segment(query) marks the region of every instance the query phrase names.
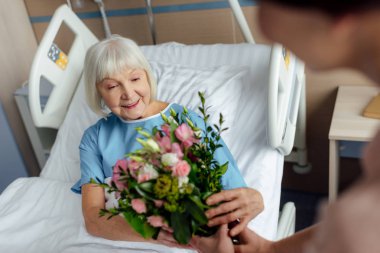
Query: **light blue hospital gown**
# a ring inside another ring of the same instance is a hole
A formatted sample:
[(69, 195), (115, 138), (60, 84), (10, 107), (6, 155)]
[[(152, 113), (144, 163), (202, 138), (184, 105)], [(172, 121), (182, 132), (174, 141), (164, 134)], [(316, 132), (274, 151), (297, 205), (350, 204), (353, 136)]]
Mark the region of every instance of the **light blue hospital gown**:
[[(140, 120), (126, 121), (111, 113), (105, 118), (101, 119), (95, 124), (88, 128), (84, 133), (79, 147), (80, 151), (80, 156), (81, 178), (71, 189), (77, 193), (81, 193), (81, 186), (90, 182), (91, 178), (104, 182), (105, 179), (112, 176), (113, 167), (117, 160), (124, 158), (126, 154), (141, 148), (141, 144), (136, 141), (136, 137), (141, 137), (134, 128), (140, 127), (150, 132), (156, 126), (158, 127), (164, 124), (160, 114), (154, 115)], [(217, 149), (214, 158), (221, 164), (229, 162), (228, 171), (221, 177), (223, 189), (231, 189), (241, 187), (247, 187), (232, 156), (225, 143), (221, 139), (220, 143), (224, 146)], [(204, 129), (204, 123), (202, 118), (193, 111), (189, 110), (189, 117), (199, 128)], [(174, 109), (177, 113), (183, 113), (183, 107), (178, 104), (172, 103), (164, 110), (164, 114), (169, 117), (170, 113), (170, 108)]]

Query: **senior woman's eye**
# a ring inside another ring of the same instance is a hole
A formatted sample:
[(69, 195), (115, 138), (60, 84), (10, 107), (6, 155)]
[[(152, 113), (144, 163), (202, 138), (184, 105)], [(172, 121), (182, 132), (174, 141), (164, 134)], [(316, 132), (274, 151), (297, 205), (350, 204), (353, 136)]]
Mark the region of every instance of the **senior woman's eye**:
[(130, 81), (134, 82), (138, 81), (142, 78), (138, 77), (134, 77), (130, 79), (132, 80)]
[(109, 90), (114, 89), (116, 87), (117, 87), (118, 84), (114, 82), (108, 82), (104, 84), (104, 87)]
[(106, 82), (101, 84), (103, 88), (108, 89), (106, 90), (111, 90), (117, 87), (118, 85), (118, 83), (114, 82)]

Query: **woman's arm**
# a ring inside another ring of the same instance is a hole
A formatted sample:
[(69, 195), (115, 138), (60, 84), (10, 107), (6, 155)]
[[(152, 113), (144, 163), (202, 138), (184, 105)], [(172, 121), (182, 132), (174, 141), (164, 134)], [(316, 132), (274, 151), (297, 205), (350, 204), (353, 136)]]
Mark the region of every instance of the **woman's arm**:
[(157, 240), (144, 238), (139, 234), (120, 216), (115, 216), (110, 219), (106, 216), (100, 217), (98, 212), (105, 207), (105, 197), (103, 188), (94, 184), (86, 184), (82, 186), (82, 209), (86, 228), (89, 234), (111, 240), (118, 240), (140, 242), (144, 241), (145, 242), (165, 244), (167, 246), (184, 248), (184, 246), (177, 243), (171, 234), (166, 231), (161, 230), (158, 236)]
[(103, 188), (94, 184), (86, 184), (82, 186), (82, 209), (86, 228), (89, 234), (111, 240), (139, 241), (147, 241), (131, 228), (127, 222), (120, 216), (115, 216), (110, 219), (107, 219), (107, 215), (99, 218), (99, 210), (105, 208), (105, 197)]

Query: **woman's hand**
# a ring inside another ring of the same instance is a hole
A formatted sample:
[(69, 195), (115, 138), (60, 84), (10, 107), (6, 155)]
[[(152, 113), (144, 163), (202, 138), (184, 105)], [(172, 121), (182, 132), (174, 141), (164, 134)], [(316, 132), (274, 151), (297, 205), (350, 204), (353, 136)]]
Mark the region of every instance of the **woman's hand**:
[(241, 222), (230, 230), (229, 235), (232, 237), (237, 235), (247, 226), (248, 222), (262, 212), (264, 208), (263, 199), (261, 193), (251, 188), (236, 188), (238, 189), (225, 190), (221, 192), (212, 195), (205, 201), (209, 205), (215, 205), (219, 204), (218, 206), (207, 211), (205, 215), (209, 218), (208, 226), (214, 226), (231, 223), (232, 222), (238, 220)]
[(208, 253), (212, 252), (225, 253), (233, 253), (234, 251), (233, 244), (231, 239), (228, 234), (228, 229), (227, 224), (223, 224), (218, 230), (215, 234), (209, 237), (202, 237), (194, 236), (191, 241), (190, 244), (191, 245), (200, 253)]

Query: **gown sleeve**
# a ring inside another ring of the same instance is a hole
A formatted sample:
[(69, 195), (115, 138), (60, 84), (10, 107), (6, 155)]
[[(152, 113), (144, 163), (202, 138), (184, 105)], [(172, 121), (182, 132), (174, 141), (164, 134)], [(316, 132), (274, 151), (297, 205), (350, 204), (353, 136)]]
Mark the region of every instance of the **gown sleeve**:
[(102, 169), (102, 157), (99, 150), (97, 143), (98, 135), (96, 125), (91, 127), (84, 132), (79, 148), (80, 156), (80, 161), (81, 177), (79, 181), (70, 189), (77, 193), (81, 193), (81, 189), (82, 185), (89, 183), (91, 179), (93, 179), (98, 182), (103, 182), (105, 178), (104, 173)]

